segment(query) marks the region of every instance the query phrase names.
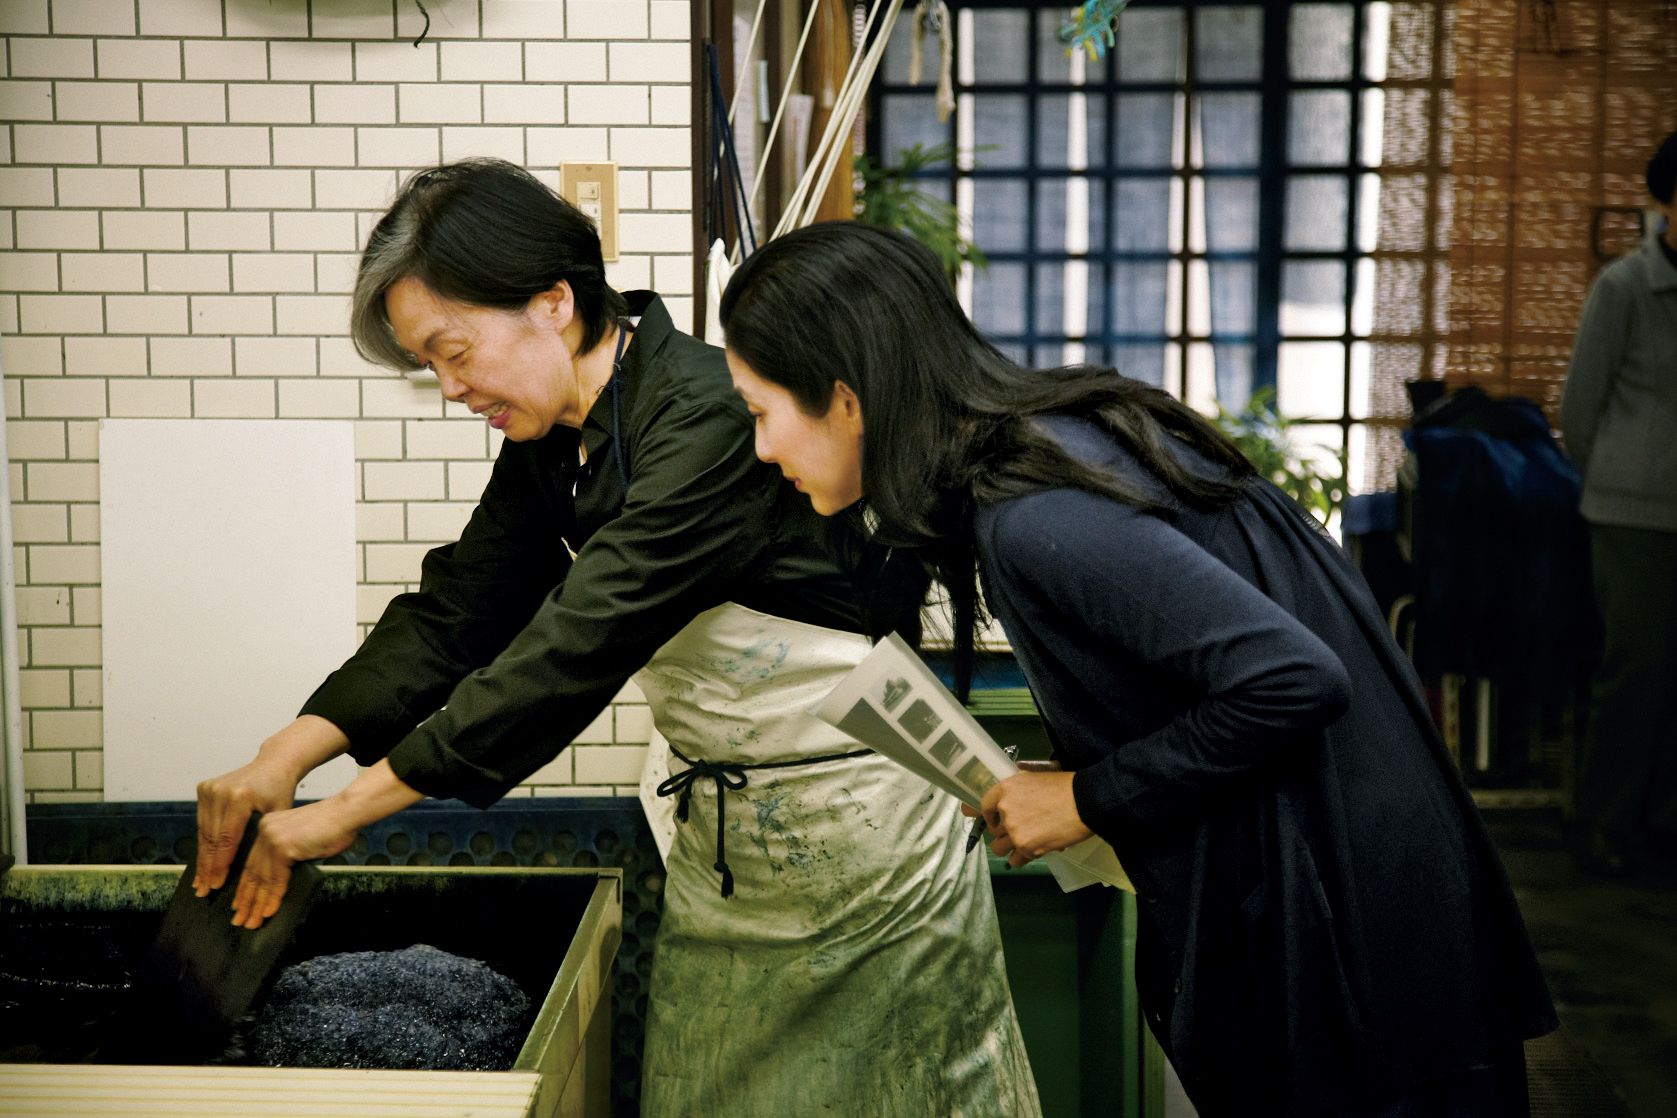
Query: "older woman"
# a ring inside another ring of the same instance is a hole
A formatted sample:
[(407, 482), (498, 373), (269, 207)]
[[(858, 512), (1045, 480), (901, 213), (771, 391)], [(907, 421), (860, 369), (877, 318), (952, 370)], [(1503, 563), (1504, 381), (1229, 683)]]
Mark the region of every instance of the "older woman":
[(806, 228), (768, 243), (736, 272), (720, 304), (734, 381), (757, 423), (756, 447), (826, 514), (865, 503), (881, 542), (922, 549), (952, 594), (960, 658), (970, 663), (981, 585), (1035, 693), (1066, 773), (1023, 773), (992, 788), (982, 806), (998, 852), (1017, 864), (1099, 833), (1115, 847), (1141, 897), (1136, 969), (1143, 1009), (1202, 1115), (1478, 1116), (1526, 1113), (1522, 1039), (1554, 1028), (1553, 1010), (1505, 876), (1467, 794), (1432, 728), (1416, 677), (1390, 638), (1366, 588), (1330, 539), (1199, 416), (1164, 393), (1102, 368), (1025, 370), (1000, 355), (967, 322), (931, 252), (900, 234), (843, 223)]
[[(359, 828), (429, 794), (488, 806), (554, 756), (635, 677), (677, 759), (667, 791), (679, 794), (685, 820), (671, 853), (651, 987), (642, 1102), (647, 1115), (859, 1113), (908, 1116), (1036, 1114), (1037, 1099), (1011, 1006), (984, 866), (965, 854), (958, 805), (812, 719), (806, 710), (868, 651), (867, 632), (914, 624), (925, 581), (918, 567), (854, 545), (879, 590), (860, 608), (851, 577), (832, 561), (808, 505), (752, 456), (751, 425), (731, 387), (721, 352), (677, 331), (657, 296), (610, 289), (593, 226), (529, 174), (504, 162), (477, 161), (431, 169), (412, 178), (368, 239), (354, 297), (353, 333), (363, 354), (390, 367), (433, 369), (443, 393), (507, 436), (486, 491), (459, 541), (427, 555), (420, 591), (396, 598), (360, 649), (244, 767), (200, 786), (199, 892), (223, 885), (231, 849), (253, 807), (266, 813), (236, 894), (236, 921), (253, 928), (276, 910), (292, 862), (343, 851)], [(300, 775), (345, 750), (368, 768), (339, 795), (291, 809)]]

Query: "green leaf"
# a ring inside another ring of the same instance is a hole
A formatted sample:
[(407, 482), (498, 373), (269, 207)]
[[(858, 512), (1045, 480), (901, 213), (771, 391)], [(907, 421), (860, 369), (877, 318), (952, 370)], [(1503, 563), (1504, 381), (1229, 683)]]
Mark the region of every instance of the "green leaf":
[[(887, 166), (868, 156), (858, 157), (855, 166), (861, 182), (855, 215), (859, 222), (901, 231), (925, 244), (937, 256), (952, 284), (966, 262), (981, 270), (989, 265), (986, 255), (965, 235), (956, 206), (920, 187), (913, 175), (932, 167), (954, 164), (958, 153), (953, 143), (948, 142), (928, 147), (915, 144), (898, 152), (895, 166)], [(992, 150), (992, 145), (974, 149), (980, 151)]]
[(1318, 460), (1301, 457), (1295, 438), (1296, 421), (1281, 415), (1277, 407), (1274, 389), (1267, 387), (1254, 392), (1241, 410), (1235, 413), (1219, 402), (1215, 422), (1252, 464), (1257, 472), (1272, 482), (1319, 519), (1326, 523), (1343, 502), (1347, 491), (1342, 473), (1324, 473)]

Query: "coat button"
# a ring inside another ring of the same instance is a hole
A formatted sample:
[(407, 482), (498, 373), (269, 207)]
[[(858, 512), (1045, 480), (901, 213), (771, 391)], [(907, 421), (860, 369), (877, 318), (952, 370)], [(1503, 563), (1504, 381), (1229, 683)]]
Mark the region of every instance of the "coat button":
[(1182, 994), (1183, 986), (1183, 982), (1179, 977), (1174, 984), (1173, 992), (1178, 995)]

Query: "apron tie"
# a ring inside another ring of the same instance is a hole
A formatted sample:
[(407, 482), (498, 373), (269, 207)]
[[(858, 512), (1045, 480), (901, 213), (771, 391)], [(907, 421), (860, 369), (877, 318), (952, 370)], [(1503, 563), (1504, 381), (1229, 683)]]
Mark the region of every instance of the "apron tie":
[(722, 875), (721, 896), (728, 897), (734, 893), (733, 876), (725, 858), (725, 793), (727, 789), (740, 790), (746, 786), (747, 778), (743, 765), (703, 761), (690, 761), (683, 757), (690, 767), (665, 779), (656, 790), (658, 796), (678, 795), (676, 818), (682, 822), (687, 821), (694, 781), (708, 778), (714, 780), (717, 791), (717, 859), (712, 867)]
[(658, 797), (677, 795), (676, 819), (681, 822), (687, 822), (694, 783), (706, 779), (714, 781), (717, 792), (717, 857), (713, 867), (721, 876), (721, 895), (725, 898), (734, 894), (734, 878), (725, 858), (725, 802), (727, 790), (740, 791), (748, 785), (747, 770), (780, 768), (836, 761), (862, 756), (874, 752), (868, 749), (774, 762), (746, 763), (716, 762), (689, 759), (671, 745), (671, 754), (690, 767), (668, 777), (659, 784), (656, 790)]

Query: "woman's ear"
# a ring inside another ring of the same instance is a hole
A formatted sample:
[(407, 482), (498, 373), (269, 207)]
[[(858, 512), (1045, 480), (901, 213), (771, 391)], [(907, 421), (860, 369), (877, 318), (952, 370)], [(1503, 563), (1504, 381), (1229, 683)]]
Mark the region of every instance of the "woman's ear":
[(853, 389), (844, 381), (838, 379), (835, 383), (830, 411), (838, 408), (840, 421), (846, 424), (855, 435), (860, 436), (863, 429), (862, 409), (859, 398)]
[(537, 316), (537, 321), (562, 334), (575, 320), (576, 310), (573, 292), (567, 280), (560, 280), (547, 290), (540, 292), (531, 299), (531, 306)]

